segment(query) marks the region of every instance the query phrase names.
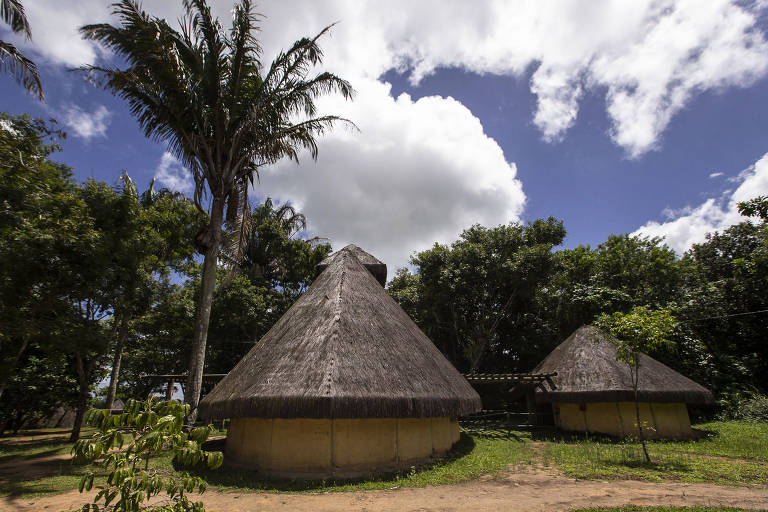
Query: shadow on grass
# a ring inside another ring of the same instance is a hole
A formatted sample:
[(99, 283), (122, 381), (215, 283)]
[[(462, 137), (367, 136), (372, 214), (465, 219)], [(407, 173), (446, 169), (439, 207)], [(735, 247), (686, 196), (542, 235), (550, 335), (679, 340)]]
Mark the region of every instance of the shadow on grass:
[[(211, 486), (229, 487), (241, 489), (284, 492), (315, 491), (326, 491), (336, 488), (340, 490), (362, 484), (372, 484), (376, 487), (386, 488), (387, 484), (396, 485), (401, 479), (428, 472), (437, 466), (443, 466), (459, 460), (472, 452), (475, 446), (475, 440), (469, 435), (462, 433), (460, 439), (445, 456), (425, 464), (413, 466), (394, 472), (364, 477), (345, 479), (330, 478), (323, 480), (296, 480), (268, 478), (257, 470), (228, 467), (225, 460), (224, 466), (216, 470), (210, 470), (200, 465), (192, 469), (177, 467), (174, 462), (174, 469), (185, 469), (191, 473), (202, 478)], [(224, 439), (220, 439), (205, 444), (204, 449), (209, 450), (223, 451), (224, 445)]]
[(32, 494), (39, 495), (59, 493), (63, 490), (76, 489), (80, 477), (87, 469), (81, 465), (75, 465), (69, 460), (55, 460), (42, 462), (32, 462), (24, 468), (14, 472), (0, 473), (0, 495), (12, 498)]
[[(531, 439), (537, 441), (559, 443), (578, 443), (589, 442), (605, 444), (615, 444), (640, 443), (640, 439), (632, 436), (622, 437), (599, 433), (593, 433), (569, 431), (552, 430), (548, 431), (531, 431)], [(717, 431), (697, 429), (693, 429), (694, 435), (690, 438), (673, 438), (651, 439), (646, 440), (650, 446), (656, 443), (676, 443), (683, 444), (695, 440), (715, 439), (720, 435)]]
[(71, 427), (63, 427), (61, 428), (40, 429), (28, 430), (21, 430), (15, 434), (9, 433), (0, 435), (0, 442), (11, 440), (20, 437), (35, 437), (57, 435), (66, 435), (71, 433)]
[(68, 441), (59, 439), (38, 439), (31, 441), (26, 441), (16, 442), (11, 439), (0, 440), (0, 462), (5, 462), (16, 459), (25, 459), (49, 456), (63, 453), (62, 448), (72, 446)]

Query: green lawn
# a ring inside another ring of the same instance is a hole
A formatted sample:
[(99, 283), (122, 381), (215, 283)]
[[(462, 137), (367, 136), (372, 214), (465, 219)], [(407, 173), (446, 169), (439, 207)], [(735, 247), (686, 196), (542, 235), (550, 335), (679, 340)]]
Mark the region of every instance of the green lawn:
[(568, 512), (751, 512), (745, 509), (726, 507), (643, 507), (631, 505), (617, 508), (600, 508), (578, 509), (573, 509)]
[[(719, 484), (768, 486), (768, 425), (737, 422), (713, 422), (695, 426), (707, 432), (706, 436), (696, 441), (674, 442), (649, 442), (653, 463), (644, 463), (639, 443), (619, 442), (605, 438), (587, 438), (583, 435), (532, 434), (528, 432), (470, 431), (463, 433), (460, 441), (446, 458), (428, 467), (411, 469), (398, 474), (364, 480), (298, 482), (262, 480), (253, 472), (223, 468), (217, 471), (200, 470), (199, 474), (208, 482), (210, 488), (224, 490), (291, 492), (312, 491), (317, 492), (380, 489), (457, 483), (499, 473), (509, 465), (526, 465), (557, 468), (568, 476), (586, 479), (640, 479), (656, 481), (672, 479), (689, 482), (710, 482)], [(27, 440), (15, 442), (14, 438), (0, 438), (0, 495), (28, 496), (60, 492), (76, 488), (79, 477), (86, 468), (72, 465), (66, 460), (55, 460), (41, 463), (39, 458), (70, 452), (65, 433), (50, 439), (51, 432), (37, 431), (35, 437), (26, 432)], [(34, 466), (33, 475), (3, 470), (3, 465), (14, 464), (20, 461)], [(169, 456), (153, 460), (153, 466), (175, 471)], [(675, 510), (679, 509), (630, 509), (609, 510)], [(700, 512), (708, 509), (694, 509), (682, 509)]]
[(569, 476), (586, 479), (639, 479), (657, 481), (672, 479), (690, 482), (708, 482), (731, 485), (768, 485), (768, 425), (743, 422), (712, 422), (695, 426), (707, 434), (701, 439), (681, 442), (669, 441), (648, 442), (652, 463), (645, 463), (640, 442), (618, 442), (606, 438), (578, 436), (554, 436), (545, 444), (543, 458), (544, 465), (553, 465)]
[(67, 440), (69, 433), (69, 429), (38, 429), (30, 431), (22, 431), (16, 436), (0, 437), (0, 462), (6, 461), (11, 459), (44, 457), (68, 453), (72, 445)]

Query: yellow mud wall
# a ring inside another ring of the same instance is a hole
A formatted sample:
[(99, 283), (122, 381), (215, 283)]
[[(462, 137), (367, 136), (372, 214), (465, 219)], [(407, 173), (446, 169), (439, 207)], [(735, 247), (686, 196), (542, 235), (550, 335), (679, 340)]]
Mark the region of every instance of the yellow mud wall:
[(396, 462), (396, 448), (393, 441), (398, 419), (383, 419), (379, 420), (365, 419), (333, 420), (333, 465), (342, 467), (384, 464), (390, 464)]
[(284, 475), (297, 474), (332, 474), (338, 469), (392, 469), (410, 461), (415, 461), (444, 453), (459, 439), (459, 427), (456, 418), (437, 418), (363, 419), (264, 419), (254, 418), (234, 419), (230, 421), (225, 450), (227, 462)]
[[(630, 435), (638, 437), (639, 433), (637, 426), (636, 407), (634, 402), (596, 402), (583, 404), (573, 403), (560, 403), (555, 405), (559, 412), (557, 416), (557, 426), (563, 430), (572, 431), (584, 431), (607, 434), (621, 437)], [(683, 438), (690, 437), (692, 433), (686, 405), (682, 403), (653, 403), (641, 402), (640, 407), (640, 420), (645, 429), (644, 433), (646, 438)]]
[(656, 421), (656, 432), (648, 437), (676, 438), (686, 438), (692, 435), (691, 426), (686, 404), (682, 403), (653, 403), (652, 408), (653, 414)]
[(570, 431), (588, 431), (585, 412), (580, 409), (580, 404), (576, 403), (560, 403), (556, 405), (560, 413), (557, 415), (558, 421), (558, 427), (563, 430)]

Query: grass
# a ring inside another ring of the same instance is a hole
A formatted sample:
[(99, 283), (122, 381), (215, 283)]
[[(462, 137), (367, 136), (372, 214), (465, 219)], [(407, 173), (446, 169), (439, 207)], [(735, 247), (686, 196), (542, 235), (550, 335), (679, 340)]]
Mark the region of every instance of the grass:
[(603, 508), (573, 509), (568, 512), (750, 512), (746, 509), (725, 507), (710, 507), (708, 506), (702, 507), (647, 507), (628, 505), (630, 506)]
[[(0, 462), (14, 459), (46, 457), (68, 453), (72, 445), (67, 440), (70, 432), (69, 429), (41, 429), (32, 431), (21, 431), (17, 436), (0, 437)], [(25, 440), (19, 440), (19, 437), (26, 438)]]
[[(671, 480), (737, 485), (768, 486), (768, 424), (755, 424), (739, 422), (713, 422), (695, 426), (707, 433), (701, 439), (681, 442), (663, 441), (648, 442), (653, 463), (644, 463), (640, 443), (576, 435), (478, 430), (464, 432), (460, 440), (447, 457), (426, 467), (412, 468), (403, 472), (369, 479), (316, 481), (264, 480), (255, 472), (223, 468), (217, 471), (195, 470), (213, 489), (245, 492), (256, 491), (279, 492), (321, 492), (352, 491), (460, 483), (476, 479), (483, 475), (497, 475), (509, 465), (540, 465), (557, 468), (568, 476), (585, 479), (637, 479), (654, 481)], [(70, 464), (67, 460), (39, 461), (42, 457), (69, 452), (70, 444), (66, 442), (66, 432), (48, 431), (23, 432), (27, 439), (0, 438), (0, 495), (31, 496), (60, 492), (76, 488), (80, 475), (89, 468)], [(2, 470), (2, 465), (26, 459), (36, 468), (33, 473), (19, 474)], [(154, 467), (175, 471), (169, 456), (153, 460)], [(675, 511), (679, 509), (649, 508), (602, 509), (604, 510)], [(687, 512), (704, 512), (707, 508), (689, 508)]]
[(618, 441), (603, 437), (587, 437), (583, 435), (555, 435), (549, 439), (544, 448), (543, 464), (556, 466), (568, 476), (585, 479), (636, 479), (658, 481), (671, 479), (689, 482), (706, 482), (729, 485), (768, 485), (768, 424), (756, 424), (744, 422), (712, 422), (695, 426), (706, 434), (700, 439), (687, 441), (656, 441), (647, 443), (652, 462), (645, 462), (640, 442)]

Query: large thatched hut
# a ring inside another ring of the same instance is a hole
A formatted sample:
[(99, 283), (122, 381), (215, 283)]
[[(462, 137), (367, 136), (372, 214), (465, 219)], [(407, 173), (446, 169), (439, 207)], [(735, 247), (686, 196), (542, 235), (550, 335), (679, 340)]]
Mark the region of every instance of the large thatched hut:
[(356, 246), (347, 246), (324, 261), (313, 284), (200, 404), (200, 415), (206, 418), (230, 418), (225, 451), (227, 463), (254, 468), (271, 475), (304, 478), (366, 474), (392, 470), (446, 452), (459, 438), (457, 416), (480, 410), (480, 398), (469, 384), (385, 291), (386, 266)]
[[(558, 372), (556, 376), (537, 385), (533, 391), (533, 400), (540, 405), (551, 405), (557, 427), (569, 431), (586, 431), (621, 436), (638, 434), (634, 393), (629, 369), (626, 364), (616, 360), (616, 348), (612, 336), (590, 326), (583, 326), (557, 347), (535, 368), (534, 373)], [(704, 404), (713, 402), (712, 394), (705, 388), (645, 354), (641, 354), (638, 384), (638, 396), (640, 403), (640, 422), (651, 428), (643, 430), (647, 438), (684, 438), (692, 435), (687, 404)]]

